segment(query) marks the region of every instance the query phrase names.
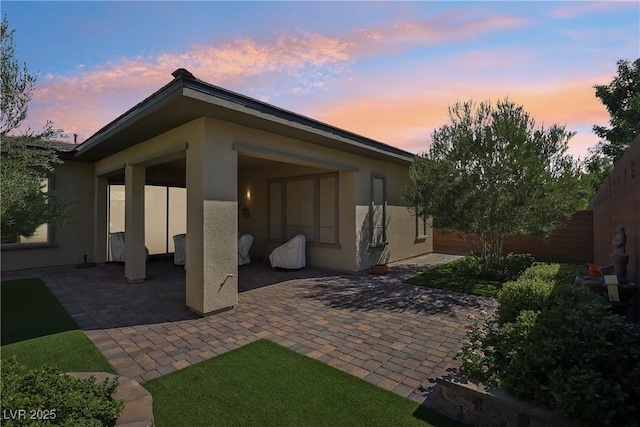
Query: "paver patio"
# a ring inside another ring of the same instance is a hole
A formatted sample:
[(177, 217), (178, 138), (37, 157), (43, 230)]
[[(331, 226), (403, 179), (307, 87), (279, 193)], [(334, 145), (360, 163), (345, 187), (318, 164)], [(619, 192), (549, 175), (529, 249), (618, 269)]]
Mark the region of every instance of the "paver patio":
[(26, 277), (41, 277), (81, 327), (119, 373), (143, 382), (234, 349), (260, 338), (266, 338), (404, 396), (428, 404), (435, 379), (458, 365), (454, 358), (461, 345), (468, 314), (495, 310), (496, 302), (492, 299), (405, 284), (405, 280), (428, 266), (434, 266), (457, 258), (451, 255), (431, 254), (391, 264), (391, 273), (385, 277), (366, 274), (341, 274), (308, 268), (297, 271), (278, 271), (259, 261), (239, 268), (240, 293), (238, 306), (233, 310), (204, 318), (197, 317), (185, 307), (184, 271), (165, 259), (151, 260), (148, 265), (148, 279), (142, 284), (128, 284), (124, 278), (122, 264), (106, 264), (84, 269), (68, 267), (3, 273), (2, 280)]

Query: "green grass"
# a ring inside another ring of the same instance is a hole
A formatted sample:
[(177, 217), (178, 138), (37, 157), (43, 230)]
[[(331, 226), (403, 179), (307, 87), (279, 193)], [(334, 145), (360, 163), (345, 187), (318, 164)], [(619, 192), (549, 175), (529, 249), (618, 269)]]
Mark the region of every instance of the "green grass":
[(454, 270), (455, 261), (427, 270), (419, 275), (411, 278), (406, 281), (410, 284), (454, 291), (470, 294), (495, 298), (502, 287), (502, 282), (491, 280), (484, 278), (468, 277), (457, 274)]
[(77, 325), (46, 286), (40, 279), (23, 279), (21, 280), (3, 281), (0, 286), (1, 296), (1, 357), (5, 359), (14, 356), (23, 364), (32, 368), (37, 368), (46, 364), (64, 371), (101, 371), (115, 373), (115, 371), (104, 357)]
[(233, 351), (150, 381), (143, 385), (152, 393), (155, 420), (158, 427), (203, 426), (383, 426), (460, 426), (460, 424), (400, 396), (267, 340), (259, 340)]

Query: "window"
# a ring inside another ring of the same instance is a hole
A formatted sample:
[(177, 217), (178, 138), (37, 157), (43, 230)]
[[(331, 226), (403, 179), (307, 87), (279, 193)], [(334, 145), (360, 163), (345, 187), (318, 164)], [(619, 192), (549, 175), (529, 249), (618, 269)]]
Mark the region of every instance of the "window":
[[(16, 238), (11, 238), (11, 241), (7, 240), (3, 237), (2, 244), (5, 245), (34, 245), (39, 244), (39, 245), (52, 243), (53, 239), (53, 229), (49, 224), (43, 223), (37, 227), (33, 235), (29, 237), (19, 236)], [(52, 186), (51, 178), (46, 178), (42, 180), (42, 191), (47, 194)]]
[(308, 242), (332, 245), (338, 245), (338, 174), (333, 174), (319, 175), (273, 180), (269, 184), (269, 238), (275, 240), (287, 240), (298, 234), (304, 234)]
[[(186, 188), (145, 185), (145, 245), (148, 249), (150, 254), (160, 254), (175, 252), (173, 235), (186, 233)], [(108, 233), (125, 231), (125, 186), (112, 184), (109, 188), (109, 207), (108, 216), (109, 226)]]
[(386, 213), (387, 198), (386, 191), (386, 181), (385, 177), (373, 174), (371, 181), (371, 195), (370, 216), (371, 246), (375, 247), (379, 246), (383, 246), (387, 244), (386, 227), (387, 214)]
[(416, 208), (416, 239), (421, 240), (425, 240), (428, 236), (427, 232), (428, 230), (428, 220), (426, 215), (419, 215)]

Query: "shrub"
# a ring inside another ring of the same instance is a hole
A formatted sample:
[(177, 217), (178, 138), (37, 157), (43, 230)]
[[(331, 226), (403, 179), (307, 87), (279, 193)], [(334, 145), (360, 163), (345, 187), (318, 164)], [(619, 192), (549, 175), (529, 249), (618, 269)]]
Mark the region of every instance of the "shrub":
[(500, 294), (498, 312), (500, 323), (487, 318), (480, 324), (474, 320), (467, 327), (468, 337), (461, 352), (463, 372), (480, 380), (491, 381), (525, 399), (535, 402), (571, 419), (581, 425), (606, 425), (639, 426), (640, 419), (640, 326), (625, 323), (623, 318), (613, 313), (600, 297), (583, 288), (563, 283), (567, 277), (557, 266), (526, 273), (517, 281), (508, 283)]
[(498, 323), (503, 324), (509, 322), (515, 322), (521, 311), (526, 310), (538, 311), (543, 309), (547, 303), (548, 299), (556, 285), (549, 281), (540, 280), (535, 278), (523, 278), (526, 273), (519, 279), (505, 284), (498, 294), (499, 305), (497, 311)]
[(464, 327), (468, 336), (463, 342), (463, 348), (458, 354), (462, 369), (470, 377), (489, 382), (497, 382), (495, 362), (495, 324), (486, 316), (486, 312), (482, 311), (482, 317), (479, 323), (472, 314), (469, 315), (470, 323)]
[[(0, 389), (2, 393), (3, 416), (12, 418), (6, 425), (23, 426), (72, 425), (93, 426), (113, 426), (124, 407), (124, 401), (112, 399), (112, 395), (118, 386), (118, 380), (107, 380), (101, 385), (97, 385), (95, 377), (80, 379), (65, 375), (53, 368), (30, 369), (20, 364), (15, 358), (0, 361), (1, 371)], [(25, 417), (18, 416), (18, 410), (26, 410)]]
[(611, 313), (598, 297), (580, 288), (563, 286), (549, 300), (548, 306), (540, 312), (523, 311), (514, 323), (507, 323), (501, 331), (501, 353), (506, 357), (498, 361), (502, 370), (500, 385), (522, 397), (538, 403), (585, 425), (613, 425), (628, 426), (637, 425), (640, 418), (640, 330), (638, 326), (625, 323), (621, 317)]
[(523, 272), (521, 277), (525, 279), (536, 279), (561, 284), (571, 284), (575, 282), (576, 276), (582, 276), (587, 274), (586, 265), (551, 263), (535, 263)]
[(455, 273), (466, 277), (476, 277), (499, 281), (503, 282), (517, 278), (523, 271), (534, 263), (535, 259), (529, 254), (515, 254), (511, 253), (504, 257), (488, 257), (483, 259), (475, 256), (468, 256), (458, 261), (454, 266)]
[(553, 295), (556, 288), (568, 286), (572, 286), (575, 282), (575, 277), (582, 272), (582, 267), (574, 264), (557, 264), (535, 263), (524, 271), (517, 280), (506, 283), (500, 291), (498, 295), (499, 306), (497, 311), (498, 323), (514, 322), (522, 310), (542, 310), (548, 303), (548, 299)]

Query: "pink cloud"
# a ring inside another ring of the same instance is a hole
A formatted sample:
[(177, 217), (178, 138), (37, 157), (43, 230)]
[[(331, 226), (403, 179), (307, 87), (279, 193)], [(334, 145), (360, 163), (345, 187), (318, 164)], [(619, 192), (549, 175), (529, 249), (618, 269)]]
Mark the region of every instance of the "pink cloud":
[[(523, 82), (509, 84), (508, 91), (499, 82), (480, 84), (476, 82), (454, 82), (430, 76), (427, 81), (412, 81), (403, 88), (401, 84), (390, 85), (385, 92), (378, 91), (373, 94), (350, 99), (334, 99), (315, 106), (312, 111), (314, 117), (335, 125), (416, 153), (427, 150), (432, 131), (448, 122), (447, 108), (457, 100), (464, 101), (471, 99), (477, 102), (507, 98), (519, 104), (523, 105), (539, 125), (549, 126), (555, 123), (567, 126), (567, 130), (590, 129), (594, 123), (606, 124), (609, 118), (606, 110), (594, 95), (592, 79), (571, 79), (546, 82)], [(580, 133), (570, 144), (571, 153), (582, 157), (586, 155), (586, 144), (595, 145), (597, 137)], [(367, 82), (374, 87), (373, 82)]]
[(577, 1), (565, 3), (552, 11), (552, 15), (557, 18), (564, 19), (570, 19), (578, 17), (585, 14), (594, 13), (598, 13), (623, 8), (633, 8), (638, 9), (638, 5), (637, 2), (631, 1), (614, 1), (602, 0), (600, 1)]
[[(538, 120), (547, 123), (599, 123), (603, 113), (590, 88), (594, 81), (607, 81), (610, 76), (587, 82), (579, 79), (537, 85), (489, 78), (496, 66), (504, 68), (526, 65), (529, 59), (520, 52), (474, 52), (445, 58), (446, 68), (421, 63), (421, 68), (353, 78), (349, 66), (362, 57), (380, 56), (417, 45), (447, 44), (454, 40), (477, 38), (485, 32), (527, 25), (524, 19), (501, 16), (471, 18), (463, 12), (456, 11), (418, 22), (405, 22), (357, 31), (333, 37), (317, 34), (283, 35), (261, 42), (242, 37), (228, 39), (212, 45), (194, 45), (186, 52), (124, 58), (87, 70), (81, 69), (67, 76), (47, 76), (39, 83), (32, 103), (31, 122), (42, 123), (49, 119), (69, 133), (77, 133), (81, 142), (123, 112), (171, 80), (170, 72), (182, 67), (189, 69), (200, 79), (269, 101), (270, 96), (308, 93), (312, 90), (332, 88), (331, 100), (315, 100), (296, 111), (414, 152), (424, 150), (431, 131), (446, 122), (447, 106), (459, 99), (495, 99), (508, 94), (516, 101), (524, 104)], [(299, 97), (298, 102), (310, 102)]]
[[(349, 61), (348, 42), (316, 34), (309, 34), (299, 37), (282, 36), (261, 44), (246, 38), (231, 39), (216, 46), (195, 45), (185, 53), (167, 53), (151, 58), (144, 57), (124, 58), (86, 71), (82, 70), (67, 76), (47, 76), (38, 83), (31, 106), (31, 122), (42, 123), (49, 119), (69, 133), (78, 133), (80, 142), (114, 118), (170, 81), (172, 72), (178, 68), (188, 68), (198, 78), (223, 86), (246, 87), (261, 81), (269, 83), (269, 74), (275, 74), (291, 78), (299, 74), (297, 90), (302, 92), (306, 85), (318, 87), (341, 70), (340, 64)], [(303, 78), (313, 74), (313, 81)]]
[(384, 52), (407, 48), (417, 45), (422, 46), (440, 44), (448, 44), (454, 41), (475, 39), (482, 33), (524, 26), (528, 22), (523, 18), (503, 16), (469, 17), (467, 11), (454, 11), (438, 15), (428, 20), (398, 22), (390, 26), (370, 29), (362, 29), (357, 33), (350, 36), (350, 52), (359, 55), (379, 55)]

